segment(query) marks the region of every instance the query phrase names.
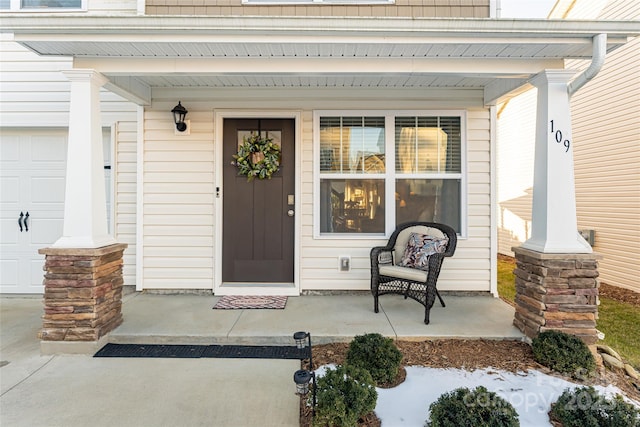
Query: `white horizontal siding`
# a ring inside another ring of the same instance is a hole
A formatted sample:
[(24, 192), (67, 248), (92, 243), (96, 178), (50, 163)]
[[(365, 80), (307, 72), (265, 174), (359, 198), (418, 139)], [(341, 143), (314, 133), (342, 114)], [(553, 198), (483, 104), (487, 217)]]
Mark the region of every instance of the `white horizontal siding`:
[[(190, 98), (181, 95), (182, 102), (189, 110), (191, 136), (176, 135), (169, 111), (175, 104), (178, 95), (170, 91), (155, 93), (153, 107), (145, 112), (144, 177), (144, 225), (143, 230), (144, 252), (144, 289), (157, 288), (212, 289), (214, 281), (214, 247), (217, 237), (215, 226), (215, 161), (219, 143), (214, 142), (213, 109), (244, 109), (254, 111), (277, 109), (301, 111), (301, 141), (297, 141), (296, 150), (300, 151), (300, 219), (298, 261), (301, 290), (364, 290), (369, 288), (370, 274), (369, 254), (371, 247), (385, 243), (384, 239), (315, 239), (313, 227), (313, 109), (344, 108), (344, 102), (318, 100), (289, 91), (273, 98), (268, 109), (262, 101), (241, 90), (237, 95), (207, 97), (201, 92)], [(445, 262), (440, 282), (441, 289), (490, 291), (490, 224), (489, 109), (469, 109), (468, 114), (469, 201), (468, 238), (459, 240), (457, 254)], [(479, 98), (473, 97), (462, 100), (455, 97), (446, 101), (431, 101), (426, 90), (425, 99), (415, 99), (405, 103), (398, 99), (362, 99), (360, 90), (341, 94), (353, 110), (400, 108), (403, 104), (408, 109), (463, 109), (469, 105), (477, 105)], [(338, 272), (338, 255), (351, 255), (352, 269), (348, 272)]]
[[(69, 122), (69, 97), (70, 83), (60, 71), (74, 68), (70, 58), (41, 57), (14, 42), (11, 34), (0, 34), (0, 82), (0, 123), (1, 127), (23, 128), (27, 133), (36, 128), (53, 127), (67, 129)], [(121, 121), (115, 128), (115, 159), (111, 163), (114, 176), (114, 237), (119, 241), (129, 245), (125, 252), (123, 272), (125, 285), (135, 285), (135, 258), (136, 254), (135, 239), (136, 226), (135, 221), (135, 181), (136, 157), (135, 106), (118, 96), (105, 90), (101, 91), (101, 122), (104, 127), (109, 128), (116, 122)]]
[[(595, 251), (604, 256), (599, 265), (600, 278), (603, 282), (640, 291), (640, 285), (636, 279), (640, 274), (640, 173), (640, 80), (636, 65), (640, 59), (640, 39), (634, 39), (608, 56), (600, 73), (572, 98), (573, 133), (575, 152), (576, 182), (576, 198), (579, 229), (595, 229)], [(640, 3), (632, 0), (609, 1), (597, 18), (602, 19), (638, 19), (640, 15)], [(575, 61), (567, 65), (581, 70), (589, 64)]]
[[(65, 57), (41, 57), (14, 42), (12, 35), (2, 33), (0, 37), (0, 82), (0, 114), (2, 126), (23, 127), (69, 127), (69, 97), (70, 83), (60, 71), (73, 69), (72, 59)], [(135, 105), (106, 90), (102, 90), (101, 95), (102, 126), (109, 127), (116, 121), (135, 121)]]
[[(439, 281), (439, 288), (445, 290), (490, 291), (490, 199), (489, 195), (490, 183), (490, 167), (489, 163), (490, 133), (489, 111), (485, 109), (470, 109), (467, 114), (468, 194), (468, 238), (459, 240), (456, 255), (446, 260)], [(302, 192), (303, 210), (301, 243), (301, 290), (368, 290), (370, 285), (370, 265), (369, 254), (371, 247), (386, 244), (385, 239), (313, 239), (313, 173), (312, 162), (313, 158), (312, 141), (305, 140), (303, 152)], [(303, 135), (310, 139), (312, 132), (312, 111), (303, 113)], [(338, 272), (338, 257), (342, 255), (350, 255), (352, 262), (350, 272)], [(421, 107), (425, 109), (439, 109), (441, 104), (425, 101)], [(369, 103), (361, 109), (377, 108)], [(385, 104), (379, 104), (382, 109)]]
[(118, 242), (129, 244), (124, 253), (123, 277), (125, 285), (136, 286), (136, 280), (136, 214), (136, 159), (137, 135), (135, 122), (119, 122), (115, 127), (115, 158), (112, 166), (115, 170), (115, 178), (114, 199), (115, 203), (114, 236)]
[(137, 10), (137, 0), (88, 0), (88, 8), (87, 12), (90, 14), (106, 14), (110, 15), (121, 14), (136, 14)]
[(195, 111), (195, 104), (189, 104), (190, 135), (175, 135), (170, 106), (146, 111), (145, 116), (143, 191), (143, 213), (144, 278), (143, 289), (213, 289), (214, 209), (214, 153), (213, 118), (211, 113)]
[(504, 254), (513, 256), (512, 247), (520, 245), (530, 237), (531, 217), (531, 196), (532, 192), (536, 118), (537, 90), (532, 89), (498, 107), (497, 138), (497, 183), (496, 187), (498, 206), (497, 220), (498, 234), (498, 252)]
[[(598, 76), (575, 95), (572, 101), (572, 113), (574, 125), (573, 136), (575, 145), (576, 189), (576, 199), (579, 229), (595, 229), (595, 251), (604, 255), (599, 265), (600, 280), (606, 283), (640, 291), (640, 284), (637, 279), (640, 275), (640, 174), (640, 100), (640, 75), (637, 70), (637, 65), (640, 60), (640, 39), (637, 38), (610, 54)], [(601, 19), (637, 19), (640, 15), (640, 3), (633, 1), (617, 1), (607, 6), (601, 15)]]
[[(596, 77), (573, 96), (571, 101), (577, 213), (579, 229), (595, 229), (594, 250), (604, 256), (599, 265), (600, 280), (606, 283), (640, 291), (640, 284), (637, 279), (640, 275), (640, 145), (640, 73), (636, 70), (640, 58), (640, 39), (636, 38), (608, 55), (602, 69)], [(502, 112), (498, 124), (498, 196), (499, 252), (510, 254), (510, 246), (516, 246), (529, 237), (533, 154), (535, 127), (530, 118), (535, 117), (535, 91), (530, 91), (510, 101)], [(640, 18), (640, 2), (633, 0), (599, 1), (579, 0), (566, 17), (573, 19), (589, 18), (631, 20)], [(586, 61), (568, 61), (567, 68), (581, 70), (590, 64)]]

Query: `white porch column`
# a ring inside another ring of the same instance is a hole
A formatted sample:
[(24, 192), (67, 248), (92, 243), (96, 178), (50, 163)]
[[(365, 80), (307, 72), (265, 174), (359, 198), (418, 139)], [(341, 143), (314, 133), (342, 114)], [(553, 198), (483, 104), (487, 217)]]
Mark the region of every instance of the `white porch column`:
[(63, 230), (63, 236), (51, 246), (55, 248), (97, 248), (116, 243), (115, 239), (107, 233), (106, 202), (101, 123), (100, 116), (100, 89), (108, 80), (96, 71), (88, 69), (76, 69), (62, 72), (71, 82), (68, 147), (67, 155), (65, 200)]
[(522, 244), (523, 248), (544, 253), (592, 253), (591, 247), (578, 233), (577, 226), (573, 154), (573, 147), (568, 82), (574, 76), (574, 72), (563, 70), (544, 70), (529, 82), (538, 88), (537, 109), (537, 122), (536, 133), (531, 238)]

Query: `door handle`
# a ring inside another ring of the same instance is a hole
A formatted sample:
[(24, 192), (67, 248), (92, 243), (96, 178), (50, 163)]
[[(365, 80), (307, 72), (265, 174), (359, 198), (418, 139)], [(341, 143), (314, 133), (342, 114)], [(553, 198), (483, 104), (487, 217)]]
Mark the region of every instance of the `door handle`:
[(18, 222), (20, 228), (20, 232), (24, 231), (23, 230), (23, 226), (22, 223), (24, 215), (23, 212), (21, 212), (19, 217)]
[(294, 215), (294, 210), (291, 209), (287, 211), (287, 215), (290, 217), (293, 217)]
[(25, 216), (24, 218), (24, 222), (25, 232), (28, 232), (29, 230), (27, 221), (29, 217), (29, 212), (27, 211)]

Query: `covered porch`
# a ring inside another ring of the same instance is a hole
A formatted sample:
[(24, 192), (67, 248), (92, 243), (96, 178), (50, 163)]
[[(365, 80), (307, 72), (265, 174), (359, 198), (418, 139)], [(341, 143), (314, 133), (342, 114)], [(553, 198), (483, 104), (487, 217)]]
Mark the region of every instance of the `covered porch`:
[[(286, 310), (223, 312), (211, 310), (216, 297), (137, 294), (123, 304), (123, 323), (107, 336), (112, 340), (142, 338), (206, 340), (257, 339), (272, 342), (288, 338), (293, 331), (307, 329), (321, 340), (347, 340), (358, 334), (375, 331), (400, 339), (444, 337), (493, 338), (522, 335), (513, 328), (514, 310), (488, 294), (496, 294), (495, 143), (495, 105), (532, 85), (538, 87), (538, 102), (532, 238), (522, 247), (537, 254), (591, 254), (591, 249), (577, 233), (573, 177), (570, 96), (596, 73), (605, 56), (639, 31), (630, 22), (560, 21), (362, 19), (235, 18), (131, 17), (47, 18), (14, 18), (7, 24), (16, 41), (42, 55), (74, 56), (74, 69), (65, 73), (70, 83), (69, 151), (63, 237), (53, 245), (53, 252), (83, 250), (91, 252), (122, 242), (135, 247), (135, 284), (138, 290), (157, 289), (160, 282), (189, 289), (221, 289), (223, 170), (221, 114), (283, 114), (296, 119), (297, 157), (290, 165), (297, 170), (290, 217), (294, 212), (293, 279), (295, 292), (367, 289), (369, 281), (368, 250), (385, 236), (373, 235), (370, 241), (322, 236), (318, 226), (318, 147), (313, 118), (314, 111), (340, 108), (359, 111), (369, 108), (411, 111), (421, 109), (464, 110), (463, 129), (470, 128), (464, 151), (459, 215), (462, 219), (460, 252), (448, 267), (451, 274), (442, 280), (444, 290), (477, 291), (488, 296), (448, 298), (448, 308), (434, 307), (432, 324), (425, 328), (417, 305), (392, 296), (382, 299), (382, 313), (374, 314), (370, 294), (290, 298)], [(139, 105), (136, 138), (135, 197), (130, 197), (128, 208), (135, 209), (136, 230), (121, 242), (123, 234), (109, 235), (104, 216), (103, 170), (98, 143), (101, 86)], [(156, 190), (167, 186), (169, 175), (179, 190), (185, 182), (206, 188), (199, 199), (207, 201), (197, 234), (207, 231), (206, 243), (198, 258), (187, 250), (175, 257), (176, 240), (190, 250), (194, 225), (174, 215), (157, 218), (175, 205), (174, 192)], [(175, 163), (155, 174), (147, 150), (154, 142), (163, 151), (203, 151), (212, 166), (194, 181), (185, 165), (174, 175)], [(190, 109), (188, 134), (174, 131), (168, 111), (180, 98)], [(338, 250), (353, 257), (354, 271), (339, 276), (332, 256)], [(585, 74), (563, 69), (567, 57), (593, 61)], [(167, 238), (149, 232), (158, 224), (172, 229)], [(393, 188), (390, 183), (385, 212), (394, 212)], [(197, 267), (205, 273), (191, 281), (184, 278)], [(392, 232), (396, 217), (389, 213), (385, 234)], [(388, 182), (393, 183), (395, 167), (390, 162)], [(485, 328), (495, 319), (500, 333)], [(188, 231), (174, 237), (176, 224)], [(105, 340), (102, 329), (89, 337)], [(98, 259), (95, 265), (110, 264), (111, 259)], [(579, 298), (560, 296), (561, 303)]]
[[(213, 309), (214, 304), (222, 297), (202, 294), (163, 294), (144, 292), (131, 292), (123, 297), (123, 323), (98, 341), (70, 346), (68, 342), (41, 341), (42, 353), (56, 354), (73, 352), (92, 354), (108, 343), (127, 344), (181, 344), (292, 345), (292, 333), (302, 330), (310, 332), (314, 344), (349, 342), (357, 335), (376, 333), (398, 340), (420, 341), (436, 339), (459, 339), (524, 340), (526, 336), (513, 325), (514, 308), (502, 300), (486, 294), (465, 295), (443, 292), (446, 308), (436, 302), (432, 310), (432, 322), (426, 327), (423, 322), (424, 308), (413, 300), (405, 300), (399, 295), (386, 295), (380, 298), (380, 313), (373, 313), (373, 297), (367, 292), (354, 292), (329, 295), (306, 295), (288, 298), (285, 309)], [(37, 318), (42, 309), (42, 302), (35, 297), (25, 301), (30, 309), (21, 313), (28, 318)], [(7, 307), (20, 302), (21, 298), (4, 298), (1, 305)], [(35, 342), (35, 333), (28, 337)], [(35, 332), (38, 325), (33, 322)]]

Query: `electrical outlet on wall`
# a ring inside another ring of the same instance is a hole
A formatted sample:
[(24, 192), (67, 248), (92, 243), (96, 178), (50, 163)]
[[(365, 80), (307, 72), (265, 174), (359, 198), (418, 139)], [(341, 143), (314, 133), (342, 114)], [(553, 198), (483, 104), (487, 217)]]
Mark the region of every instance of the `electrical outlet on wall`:
[(346, 256), (339, 256), (339, 271), (350, 271), (351, 263), (351, 258), (352, 257), (344, 255)]

